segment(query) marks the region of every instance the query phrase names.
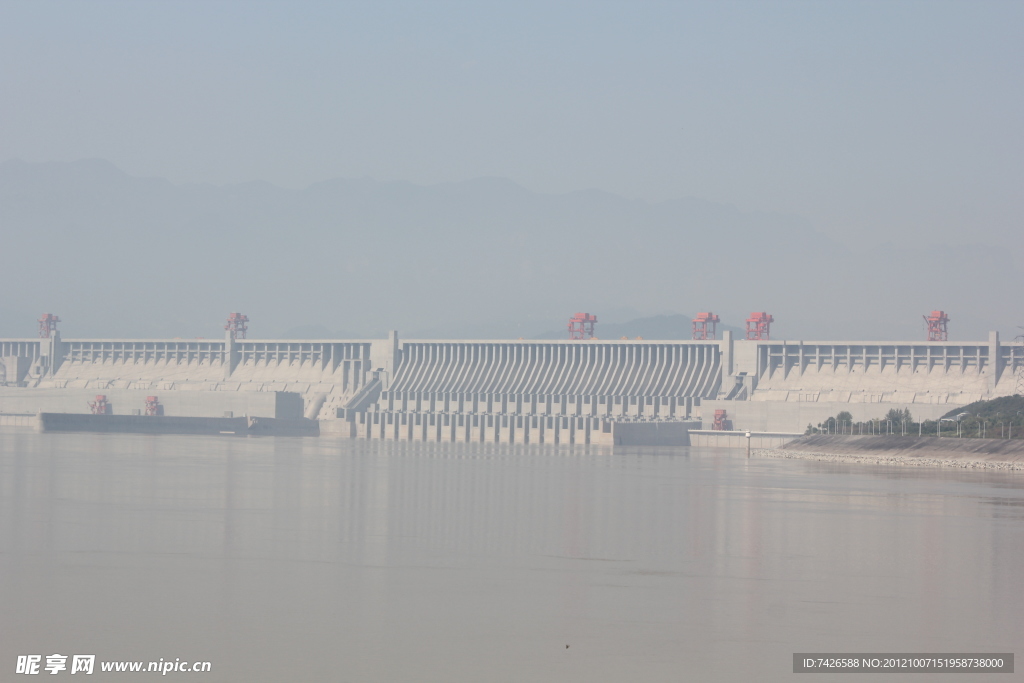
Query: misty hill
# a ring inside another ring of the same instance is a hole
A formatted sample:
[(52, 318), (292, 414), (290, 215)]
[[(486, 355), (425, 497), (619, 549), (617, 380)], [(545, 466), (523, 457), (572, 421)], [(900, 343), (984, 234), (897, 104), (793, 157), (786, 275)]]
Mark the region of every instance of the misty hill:
[[(102, 160), (67, 163), (0, 163), (0, 222), (4, 263), (0, 276), (6, 296), (0, 311), (0, 335), (33, 336), (37, 316), (45, 311), (61, 315), (65, 336), (219, 336), (227, 312), (243, 311), (251, 317), (251, 336), (269, 338), (307, 327), (341, 337), (378, 336), (395, 327), (405, 337), (517, 338), (561, 329), (572, 312), (586, 310), (610, 324), (672, 312), (712, 310), (736, 328), (755, 309), (774, 313), (778, 338), (922, 338), (921, 314), (939, 307), (951, 313), (951, 338), (982, 338), (988, 328), (1013, 329), (1019, 315), (991, 292), (1019, 290), (1024, 278), (997, 249), (968, 245), (903, 247), (829, 240), (798, 217), (751, 212), (694, 199), (649, 204), (598, 191), (548, 195), (531, 192), (505, 179), (488, 178), (430, 186), (365, 179), (331, 180), (293, 191), (261, 182), (229, 186), (177, 185), (161, 179), (133, 177)], [(602, 323), (599, 337), (617, 334)], [(622, 330), (628, 336), (655, 334)]]
[(992, 421), (998, 420), (1013, 421), (1019, 425), (1024, 419), (1024, 396), (1015, 395), (999, 397), (991, 400), (975, 402), (963, 407), (954, 409), (945, 414), (943, 418), (954, 418), (965, 413), (970, 416), (977, 417)]

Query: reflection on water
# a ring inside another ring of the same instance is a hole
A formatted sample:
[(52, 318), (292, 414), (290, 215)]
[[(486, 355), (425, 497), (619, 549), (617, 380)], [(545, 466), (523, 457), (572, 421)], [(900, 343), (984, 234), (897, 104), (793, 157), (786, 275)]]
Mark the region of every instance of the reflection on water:
[(1019, 473), (951, 471), (744, 458), (742, 452), (707, 449), (610, 450), (535, 446), (353, 442), (329, 440), (38, 434), (6, 431), (0, 439), (0, 665), (10, 672), (17, 654), (96, 653), (98, 660), (209, 659), (214, 669), (203, 681), (498, 681), (789, 680), (793, 651), (1021, 651), (1023, 593), (1017, 586), (1024, 556), (1024, 477)]

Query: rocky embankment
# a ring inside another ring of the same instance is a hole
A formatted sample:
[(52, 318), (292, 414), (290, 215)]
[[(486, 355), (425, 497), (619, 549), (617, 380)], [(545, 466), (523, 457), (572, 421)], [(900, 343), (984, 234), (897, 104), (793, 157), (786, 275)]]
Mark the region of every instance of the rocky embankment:
[(972, 469), (1024, 470), (1024, 440), (944, 438), (907, 436), (834, 436), (817, 435), (800, 437), (778, 448), (755, 450), (753, 454), (764, 457), (807, 459), (832, 462), (947, 467)]

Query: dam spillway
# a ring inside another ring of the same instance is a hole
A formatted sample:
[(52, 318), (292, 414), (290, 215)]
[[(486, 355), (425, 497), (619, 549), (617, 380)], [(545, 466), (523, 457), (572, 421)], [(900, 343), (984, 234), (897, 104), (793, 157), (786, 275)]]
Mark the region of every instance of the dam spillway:
[(726, 410), (737, 429), (796, 431), (845, 409), (857, 420), (880, 418), (892, 407), (909, 409), (916, 419), (933, 419), (961, 405), (1015, 392), (1024, 367), (1024, 345), (1001, 343), (995, 332), (984, 342), (829, 342), (736, 340), (727, 332), (722, 340), (678, 341), (632, 340), (400, 340), (396, 332), (381, 340), (312, 340), (202, 339), (138, 340), (116, 339), (62, 339), (56, 331), (49, 338), (0, 340), (3, 385), (0, 389), (0, 413), (21, 415), (42, 412), (86, 413), (94, 395), (106, 395), (115, 413), (138, 411), (147, 396), (157, 395), (166, 414), (211, 417), (235, 415), (318, 418), (328, 431), (369, 437), (388, 430), (346, 425), (424, 425), (421, 433), (464, 425), (512, 429), (517, 425), (555, 425), (588, 433), (601, 421), (710, 421), (714, 409)]
[(603, 342), (595, 340), (584, 342), (409, 342), (401, 349), (402, 359), (388, 388), (380, 398), (389, 410), (423, 406), (456, 397), (476, 403), (486, 401), (490, 413), (499, 405), (516, 413), (535, 412), (552, 401), (561, 404), (648, 406), (648, 411), (638, 410), (636, 416), (686, 416), (695, 399), (715, 397), (720, 385), (721, 352), (718, 344), (657, 342), (641, 343)]

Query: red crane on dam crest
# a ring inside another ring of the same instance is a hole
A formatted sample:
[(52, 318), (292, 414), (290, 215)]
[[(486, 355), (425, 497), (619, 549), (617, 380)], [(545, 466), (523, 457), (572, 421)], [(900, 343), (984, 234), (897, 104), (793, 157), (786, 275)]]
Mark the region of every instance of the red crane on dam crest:
[(50, 313), (44, 313), (38, 321), (39, 327), (39, 338), (49, 338), (53, 332), (57, 330), (57, 323), (61, 322), (59, 317)]
[(948, 341), (948, 327), (949, 317), (944, 311), (938, 310), (933, 310), (929, 316), (922, 316), (927, 325), (927, 341), (939, 341), (943, 342)]
[(594, 339), (594, 327), (598, 320), (596, 316), (585, 312), (576, 312), (570, 319), (568, 323), (569, 339), (573, 340)]
[(228, 330), (233, 339), (246, 339), (247, 325), (249, 319), (245, 314), (234, 312), (229, 314), (224, 330)]
[(775, 321), (772, 315), (766, 312), (752, 312), (750, 316), (746, 321), (746, 339), (751, 340), (770, 340), (770, 325)]
[(720, 321), (720, 317), (711, 312), (699, 312), (692, 322), (692, 338), (695, 340), (712, 340), (717, 339), (717, 325)]

